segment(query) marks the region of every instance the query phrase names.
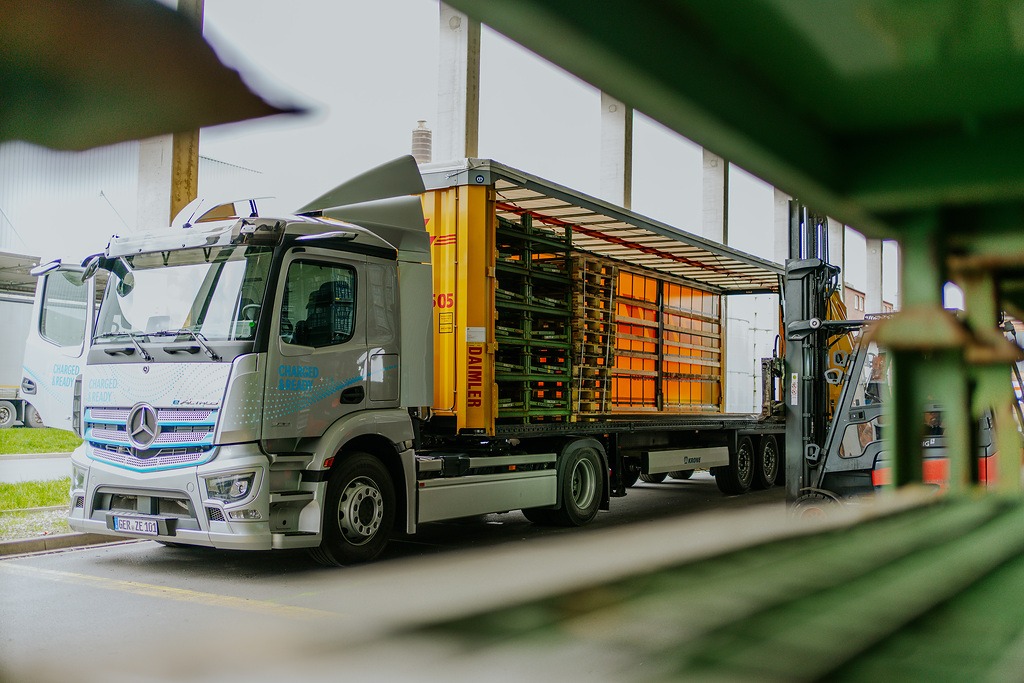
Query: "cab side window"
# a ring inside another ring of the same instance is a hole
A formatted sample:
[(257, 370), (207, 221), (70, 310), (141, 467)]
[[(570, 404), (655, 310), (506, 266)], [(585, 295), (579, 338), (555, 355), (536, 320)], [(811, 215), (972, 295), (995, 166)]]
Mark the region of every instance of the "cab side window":
[(344, 343), (351, 339), (355, 330), (355, 315), (356, 271), (349, 266), (308, 261), (294, 261), (289, 268), (286, 280), (281, 317), (281, 337), (284, 342), (319, 348)]

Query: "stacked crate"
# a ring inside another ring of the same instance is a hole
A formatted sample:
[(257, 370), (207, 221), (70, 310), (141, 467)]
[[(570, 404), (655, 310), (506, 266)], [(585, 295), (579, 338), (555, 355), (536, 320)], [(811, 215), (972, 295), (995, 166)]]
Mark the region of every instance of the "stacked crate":
[(609, 414), (612, 407), (612, 378), (611, 371), (614, 357), (615, 337), (614, 303), (617, 268), (613, 262), (577, 251), (572, 258), (573, 302), (572, 338), (573, 342), (573, 411), (578, 419), (587, 419), (587, 415)]
[(569, 237), (567, 232), (534, 227), (527, 214), (517, 223), (498, 217), (496, 229), (497, 254), (495, 272), (497, 282), (495, 336), (497, 343), (495, 359), (495, 379), (498, 389), (498, 421), (505, 424), (568, 420), (571, 410), (569, 391), (571, 374), (570, 353), (570, 310)]
[(705, 413), (722, 411), (722, 337), (720, 296), (673, 277), (582, 252), (574, 252), (572, 260), (573, 298), (572, 332), (573, 346), (573, 379), (572, 396), (573, 420), (598, 420), (601, 416), (663, 412)]

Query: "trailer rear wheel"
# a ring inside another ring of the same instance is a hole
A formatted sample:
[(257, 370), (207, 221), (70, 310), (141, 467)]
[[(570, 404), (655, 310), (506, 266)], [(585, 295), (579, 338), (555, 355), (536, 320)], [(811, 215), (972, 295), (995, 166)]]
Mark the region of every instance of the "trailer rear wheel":
[(775, 483), (780, 465), (780, 461), (777, 443), (774, 435), (764, 435), (761, 440), (758, 456), (755, 461), (754, 474), (751, 488), (762, 490), (771, 488)]
[(661, 483), (669, 476), (665, 473), (658, 473), (656, 474), (640, 474), (640, 479), (645, 482), (650, 483)]
[(687, 480), (691, 478), (695, 470), (685, 470), (681, 471), (673, 471), (668, 474), (674, 479), (681, 480)]
[(384, 549), (395, 518), (396, 506), (393, 484), (387, 468), (378, 459), (367, 453), (354, 453), (339, 463), (328, 481), (323, 521), (322, 545), (310, 551), (314, 559), (322, 564), (340, 566), (373, 560)]
[(550, 522), (560, 526), (581, 526), (590, 522), (597, 514), (601, 502), (605, 477), (602, 475), (603, 467), (602, 460), (597, 450), (592, 447), (581, 447), (569, 453), (559, 485), (562, 493), (562, 503), (559, 509), (542, 511), (550, 513)]
[(8, 401), (0, 401), (0, 428), (7, 428), (12, 426), (16, 420), (16, 410), (13, 404)]
[(754, 449), (752, 440), (747, 436), (740, 438), (735, 449), (730, 449), (729, 458), (729, 465), (714, 468), (714, 474), (717, 485), (721, 492), (730, 495), (736, 495), (744, 493), (750, 489), (754, 472)]

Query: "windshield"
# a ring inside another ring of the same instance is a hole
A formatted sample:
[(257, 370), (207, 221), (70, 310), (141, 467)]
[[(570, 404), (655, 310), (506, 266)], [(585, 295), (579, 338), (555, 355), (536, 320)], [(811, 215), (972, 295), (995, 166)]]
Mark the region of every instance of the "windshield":
[(255, 334), (256, 323), (263, 298), (272, 255), (270, 247), (239, 247), (196, 249), (136, 255), (123, 258), (112, 273), (103, 297), (94, 339), (98, 342), (117, 342), (119, 337), (157, 335), (199, 335), (207, 341), (252, 340)]

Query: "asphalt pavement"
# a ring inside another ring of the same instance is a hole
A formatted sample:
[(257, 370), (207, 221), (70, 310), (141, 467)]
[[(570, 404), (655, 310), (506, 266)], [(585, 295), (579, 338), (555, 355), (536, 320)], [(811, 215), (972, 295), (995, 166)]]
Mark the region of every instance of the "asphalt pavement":
[(0, 483), (14, 483), (28, 481), (44, 481), (60, 479), (69, 476), (71, 471), (70, 462), (70, 453), (53, 453), (49, 454), (18, 454), (0, 455)]

